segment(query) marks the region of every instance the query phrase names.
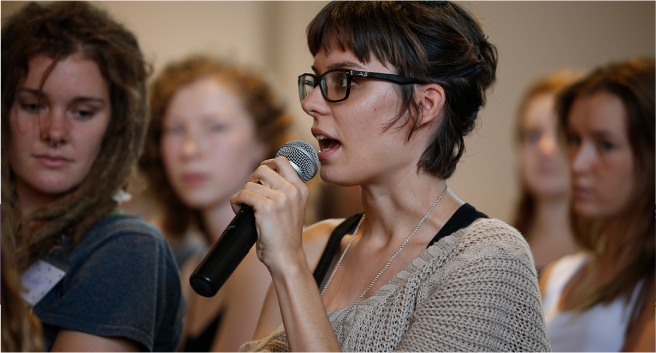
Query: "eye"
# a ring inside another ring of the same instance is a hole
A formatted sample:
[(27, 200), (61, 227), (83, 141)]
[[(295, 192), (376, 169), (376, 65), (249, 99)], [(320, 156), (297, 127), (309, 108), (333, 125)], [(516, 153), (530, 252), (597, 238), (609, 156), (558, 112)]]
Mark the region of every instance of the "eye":
[(91, 99), (81, 99), (73, 102), (67, 109), (67, 115), (72, 118), (78, 120), (83, 121), (87, 121), (93, 119), (98, 113), (104, 109), (105, 105), (101, 102), (97, 100)]
[(81, 110), (76, 110), (72, 112), (75, 117), (80, 120), (90, 120), (95, 115), (95, 111), (93, 110), (79, 109)]
[(338, 87), (342, 89), (346, 89), (349, 80), (348, 79), (348, 75), (345, 73), (339, 73), (339, 76), (338, 74), (336, 82), (338, 86)]
[(352, 85), (351, 80), (349, 76), (346, 72), (339, 71), (335, 71), (329, 75), (329, 86), (332, 91), (335, 92), (332, 96), (337, 97), (343, 97), (348, 88), (350, 81)]
[(46, 106), (43, 104), (37, 102), (39, 101), (27, 101), (19, 103), (19, 105), (20, 109), (26, 113), (38, 115), (46, 110)]
[(609, 152), (615, 149), (615, 145), (611, 142), (602, 140), (597, 143), (597, 147), (600, 151)]
[(309, 75), (306, 75), (302, 77), (301, 81), (303, 85), (308, 86), (313, 88), (317, 86), (317, 80), (313, 77)]
[(538, 143), (542, 135), (542, 132), (536, 129), (532, 129), (527, 131), (526, 131), (524, 135), (524, 139), (525, 143), (529, 144), (534, 145)]
[(209, 128), (211, 132), (215, 132), (216, 133), (225, 131), (228, 128), (227, 125), (219, 123), (214, 123), (210, 124)]
[(166, 125), (164, 126), (162, 131), (163, 135), (180, 135), (184, 134), (185, 131), (183, 126), (181, 125), (176, 124), (174, 125)]

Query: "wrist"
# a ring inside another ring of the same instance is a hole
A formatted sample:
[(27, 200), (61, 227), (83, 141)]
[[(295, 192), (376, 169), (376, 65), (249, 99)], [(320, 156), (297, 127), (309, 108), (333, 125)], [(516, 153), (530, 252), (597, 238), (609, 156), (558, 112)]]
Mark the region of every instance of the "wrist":
[(273, 280), (288, 278), (300, 278), (303, 274), (311, 272), (310, 271), (305, 255), (301, 248), (301, 250), (291, 254), (289, 253), (279, 255), (279, 256), (266, 264), (268, 268)]

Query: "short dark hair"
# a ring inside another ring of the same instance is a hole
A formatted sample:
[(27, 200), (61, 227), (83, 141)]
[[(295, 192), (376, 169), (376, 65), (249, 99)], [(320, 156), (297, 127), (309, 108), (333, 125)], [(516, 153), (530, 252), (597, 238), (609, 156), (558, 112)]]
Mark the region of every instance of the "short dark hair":
[[(333, 44), (344, 50), (350, 50), (365, 64), (374, 58), (385, 64), (391, 64), (399, 75), (415, 78), (423, 82), (432, 82), (440, 84), (446, 92), (445, 118), (436, 132), (434, 140), (423, 154), (417, 166), (446, 179), (452, 175), (460, 158), (465, 151), (464, 137), (473, 130), (480, 108), (485, 104), (487, 88), (495, 81), (497, 62), (497, 48), (489, 42), (480, 25), (465, 9), (455, 3), (439, 1), (335, 1), (324, 7), (308, 26), (307, 35), (309, 50), (314, 57), (320, 49), (330, 52)], [(390, 126), (395, 123), (407, 112), (417, 112), (420, 108), (415, 104), (413, 85), (400, 86), (403, 103), (398, 116), (390, 122)], [(404, 126), (411, 123), (408, 138), (416, 131), (416, 121), (405, 121)]]

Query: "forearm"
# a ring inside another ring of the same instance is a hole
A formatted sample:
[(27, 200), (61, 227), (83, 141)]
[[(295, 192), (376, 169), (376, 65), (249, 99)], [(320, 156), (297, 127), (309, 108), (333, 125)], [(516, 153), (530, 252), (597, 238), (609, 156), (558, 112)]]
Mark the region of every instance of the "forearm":
[(89, 351), (134, 352), (142, 350), (139, 344), (126, 338), (116, 337), (105, 337), (93, 335), (79, 331), (67, 330), (61, 330), (58, 334), (54, 342), (52, 349), (53, 352), (58, 351), (64, 352), (67, 351)]
[(276, 290), (290, 350), (295, 351), (341, 351), (340, 347), (328, 318), (318, 289), (305, 260), (294, 262), (284, 267), (284, 271), (272, 274), (273, 279)]

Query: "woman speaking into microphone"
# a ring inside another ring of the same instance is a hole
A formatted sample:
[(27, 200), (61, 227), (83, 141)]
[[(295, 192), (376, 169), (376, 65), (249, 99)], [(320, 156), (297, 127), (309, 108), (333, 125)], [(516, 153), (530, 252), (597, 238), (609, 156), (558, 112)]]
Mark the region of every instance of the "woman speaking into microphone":
[(309, 190), (283, 156), (265, 161), (252, 173), (243, 189), (230, 198), (235, 211), (245, 204), (253, 208), (258, 235), (257, 254), (270, 273), (274, 284), (264, 308), (253, 340), (240, 347), (244, 350), (303, 351), (549, 351), (535, 269), (529, 247), (518, 231), (499, 220), (492, 219), (461, 199), (446, 185), (464, 151), (464, 137), (473, 130), (489, 86), (494, 82), (498, 53), (475, 19), (460, 5), (448, 2), (330, 2), (312, 20), (307, 29), (308, 46), (314, 59), (310, 72), (299, 75), (298, 82), (302, 108), (314, 120), (311, 131), (319, 143), (320, 176), (324, 181), (344, 186), (360, 185), (364, 211), (342, 220), (324, 220), (304, 229), (303, 222)]

